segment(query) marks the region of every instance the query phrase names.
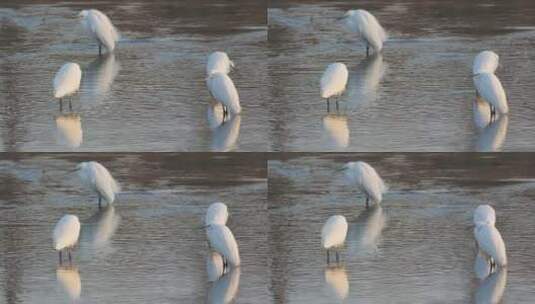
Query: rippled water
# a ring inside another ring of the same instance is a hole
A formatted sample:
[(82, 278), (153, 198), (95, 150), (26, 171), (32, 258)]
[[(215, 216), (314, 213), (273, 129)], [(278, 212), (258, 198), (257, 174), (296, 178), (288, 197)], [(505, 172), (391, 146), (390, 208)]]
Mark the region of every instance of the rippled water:
[[(535, 3), (531, 1), (492, 1), (480, 2), (456, 0), (444, 1), (370, 1), (359, 3), (348, 1), (311, 1), (274, 0), (268, 11), (269, 33), (269, 78), (271, 83), (270, 124), (272, 128), (271, 149), (281, 151), (510, 151), (527, 151), (535, 149), (535, 107), (531, 104), (535, 91), (531, 83), (535, 62), (531, 51), (535, 33), (535, 24), (531, 17), (535, 12)], [(511, 111), (508, 116), (488, 125), (488, 111), (473, 111), (475, 93), (471, 77), (472, 61), (476, 54), (484, 49), (492, 49), (500, 55), (500, 66), (496, 72), (507, 93)], [(347, 9), (364, 8), (375, 14), (390, 36), (382, 55), (366, 58), (364, 46), (355, 35), (344, 30), (342, 22), (338, 20)], [(344, 62), (350, 70), (347, 91), (340, 99), (338, 112), (331, 104), (330, 114), (319, 94), (319, 80), (327, 65), (334, 62)]]
[[(9, 151), (241, 151), (267, 151), (267, 113), (264, 109), (268, 100), (266, 63), (267, 15), (265, 3), (261, 1), (191, 1), (183, 2), (160, 0), (156, 1), (100, 1), (93, 5), (108, 14), (123, 36), (114, 55), (99, 57), (96, 44), (86, 35), (76, 16), (81, 9), (88, 8), (83, 2), (24, 1), (8, 1), (0, 5), (0, 107), (0, 150)], [(205, 63), (207, 55), (216, 50), (226, 51), (237, 67), (230, 75), (239, 91), (243, 113), (222, 124), (221, 116), (209, 106), (210, 97), (205, 84)], [(72, 114), (65, 104), (62, 113), (52, 95), (52, 79), (61, 65), (69, 60), (80, 64), (83, 75), (80, 93), (72, 98)], [(61, 119), (66, 115), (75, 115), (71, 120)]]
[[(347, 303), (490, 303), (489, 298), (503, 298), (501, 303), (529, 303), (533, 299), (535, 274), (534, 270), (535, 246), (533, 240), (535, 210), (530, 207), (535, 195), (535, 174), (532, 169), (534, 162), (531, 154), (511, 154), (490, 156), (454, 154), (376, 154), (300, 156), (286, 154), (278, 161), (269, 161), (269, 191), (270, 219), (269, 244), (272, 249), (271, 284), (277, 303), (335, 303), (345, 299)], [(482, 280), (477, 279), (475, 268), (475, 246), (471, 224), (473, 210), (477, 205), (490, 202), (497, 210), (497, 226), (506, 242), (509, 264), (507, 268)], [(389, 189), (380, 207), (365, 209), (363, 196), (346, 185), (339, 170), (349, 160), (364, 160), (374, 166), (387, 182)], [(330, 215), (343, 214), (350, 224), (345, 247), (342, 251), (340, 266), (326, 267), (326, 255), (320, 248), (320, 229)]]
[[(48, 155), (1, 155), (0, 169), (0, 303), (70, 303), (77, 299), (77, 303), (227, 303), (236, 297), (236, 303), (269, 303), (272, 296), (267, 288), (269, 281), (267, 238), (266, 168), (263, 160), (240, 154), (232, 156), (194, 154)], [(209, 252), (204, 231), (201, 227), (207, 206), (218, 199), (229, 205), (230, 216), (228, 225), (233, 231), (241, 248), (242, 266), (212, 283), (208, 281), (206, 262)], [(95, 197), (81, 187), (75, 175), (67, 172), (78, 162), (87, 158), (95, 159), (107, 166), (124, 188), (114, 205), (99, 211)], [(64, 213), (78, 214), (82, 225), (79, 247), (74, 251), (74, 267), (58, 267), (58, 257), (52, 246), (52, 228)]]

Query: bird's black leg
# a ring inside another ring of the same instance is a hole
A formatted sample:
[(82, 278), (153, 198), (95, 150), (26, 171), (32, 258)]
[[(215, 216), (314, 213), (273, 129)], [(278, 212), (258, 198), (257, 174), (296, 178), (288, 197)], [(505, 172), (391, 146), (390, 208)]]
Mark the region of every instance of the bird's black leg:
[(98, 206), (100, 210), (101, 208), (101, 197), (99, 194), (98, 199)]
[(328, 97), (326, 101), (327, 105), (327, 112), (330, 112), (330, 101)]
[(330, 254), (328, 249), (327, 251), (327, 264), (329, 264), (330, 260)]
[(223, 272), (225, 272), (225, 271), (228, 267), (228, 260), (225, 258), (223, 258)]
[(338, 265), (339, 263), (339, 252), (340, 251), (336, 250), (336, 261)]
[(369, 46), (367, 43), (366, 48), (366, 57), (370, 56), (369, 55)]
[(71, 249), (68, 249), (68, 255), (69, 263), (72, 264), (72, 262)]
[(336, 100), (336, 111), (339, 112), (339, 108), (338, 97)]
[(225, 106), (223, 106), (223, 111), (224, 117), (223, 115), (224, 119), (226, 117), (228, 117), (228, 108)]
[(59, 102), (60, 108), (60, 112), (62, 112), (63, 111), (62, 100), (60, 97)]
[(99, 45), (99, 56), (103, 55), (102, 54), (102, 50), (101, 49), (102, 47), (100, 43)]
[(60, 249), (59, 254), (59, 263), (61, 266), (62, 262), (62, 252)]
[(366, 200), (366, 208), (369, 208), (369, 198), (367, 195)]
[(496, 111), (495, 107), (491, 105), (490, 109), (491, 113), (491, 121), (493, 121), (495, 119), (496, 115)]
[(69, 111), (72, 112), (72, 103), (70, 98), (69, 101)]

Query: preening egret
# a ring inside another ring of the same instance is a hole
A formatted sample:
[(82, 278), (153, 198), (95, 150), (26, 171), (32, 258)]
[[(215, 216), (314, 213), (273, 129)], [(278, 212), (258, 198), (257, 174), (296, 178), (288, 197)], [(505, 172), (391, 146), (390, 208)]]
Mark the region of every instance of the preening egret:
[[(327, 99), (328, 112), (329, 110), (329, 99), (334, 96), (338, 96), (342, 94), (345, 90), (347, 84), (348, 76), (348, 71), (346, 65), (342, 63), (331, 63), (327, 68), (323, 74), (320, 81), (320, 93), (321, 97)], [(337, 107), (338, 109), (338, 102)]]
[(115, 196), (120, 190), (120, 186), (114, 179), (108, 170), (104, 166), (99, 163), (94, 161), (89, 162), (83, 162), (77, 165), (78, 174), (83, 183), (90, 189), (98, 194), (98, 200), (99, 208), (101, 208), (101, 199), (104, 198), (109, 205), (115, 201)]
[(240, 276), (241, 272), (240, 268), (234, 268), (227, 273), (223, 275), (220, 279), (214, 282), (210, 289), (208, 293), (208, 299), (207, 303), (212, 304), (226, 304), (231, 303), (236, 297), (239, 290)]
[(344, 18), (347, 26), (351, 31), (359, 33), (361, 37), (366, 44), (366, 55), (369, 56), (369, 47), (371, 46), (375, 52), (380, 52), (383, 47), (383, 43), (387, 40), (387, 35), (385, 31), (376, 18), (372, 14), (365, 10), (360, 9), (358, 10), (350, 10), (345, 13)]
[(492, 51), (481, 51), (475, 58), (473, 64), (473, 76), (481, 73), (494, 73), (498, 66), (499, 62), (499, 56)]
[(362, 161), (358, 161), (356, 162), (350, 162), (345, 165), (344, 168), (346, 178), (350, 181), (350, 183), (354, 184), (358, 187), (360, 191), (364, 192), (366, 196), (366, 206), (368, 209), (370, 200), (378, 204), (382, 201), (382, 196), (384, 192), (386, 192), (387, 188), (385, 184), (374, 168), (368, 164)]
[(332, 292), (339, 300), (343, 300), (347, 297), (349, 290), (349, 285), (348, 278), (345, 267), (341, 266), (335, 267), (326, 267), (324, 275), (325, 277), (325, 281)]
[(496, 304), (500, 303), (504, 293), (507, 281), (507, 268), (501, 268), (496, 271), (482, 281), (477, 288), (475, 294), (475, 304)]
[[(53, 81), (54, 93), (54, 97), (60, 99), (60, 111), (62, 111), (62, 99), (75, 93), (79, 90), (82, 73), (80, 67), (77, 63), (73, 63), (69, 62), (64, 64), (57, 72)], [(72, 105), (69, 99), (69, 107), (72, 111)]]
[(236, 267), (240, 265), (240, 257), (239, 252), (238, 245), (233, 234), (229, 228), (224, 225), (211, 224), (207, 226), (207, 234), (209, 243), (211, 248), (222, 255), (224, 259), (225, 268), (230, 264), (231, 266)]
[(88, 10), (83, 10), (78, 14), (82, 19), (81, 21), (87, 32), (97, 41), (99, 48), (99, 55), (103, 54), (102, 53), (102, 46), (106, 47), (109, 52), (113, 52), (115, 48), (116, 42), (118, 42), (120, 38), (119, 32), (117, 30), (106, 15), (98, 10), (94, 9), (90, 9)]
[(219, 225), (226, 225), (228, 218), (228, 210), (227, 205), (221, 202), (216, 202), (211, 204), (207, 210), (205, 220), (205, 225), (210, 225), (214, 224)]
[(83, 140), (83, 132), (81, 124), (81, 118), (79, 114), (73, 113), (59, 115), (55, 118), (56, 126), (56, 131), (58, 142), (72, 149), (78, 148), (81, 144)]
[(347, 115), (339, 115), (329, 114), (323, 117), (323, 127), (329, 139), (329, 144), (336, 148), (346, 148), (349, 144), (350, 131), (349, 131)]
[(508, 105), (506, 95), (502, 85), (499, 79), (493, 74), (484, 72), (474, 75), (473, 79), (477, 92), (481, 97), (484, 100), (490, 104), (491, 108), (491, 119), (495, 117), (496, 113), (496, 109), (500, 114), (504, 114), (508, 113)]
[(224, 273), (224, 263), (223, 258), (219, 253), (215, 252), (211, 252), (207, 257), (206, 263), (206, 267), (207, 271), (208, 281), (213, 282), (218, 280)]
[(489, 205), (479, 205), (475, 210), (473, 216), (473, 221), (475, 226), (483, 225), (486, 224), (494, 226), (495, 224), (496, 219), (495, 210)]
[(331, 262), (330, 261), (330, 250), (334, 249), (336, 253), (336, 261), (339, 262), (339, 255), (338, 248), (343, 246), (347, 235), (348, 225), (345, 217), (341, 215), (335, 215), (330, 217), (324, 225), (322, 229), (321, 236), (321, 246), (327, 250), (327, 263)]
[(238, 114), (241, 112), (241, 108), (238, 93), (234, 84), (230, 77), (224, 73), (220, 72), (216, 72), (209, 75), (206, 81), (207, 82), (207, 86), (212, 96), (215, 100), (223, 105), (224, 109), (224, 116), (228, 116), (229, 109), (232, 114)]
[(59, 221), (56, 225), (53, 231), (53, 242), (54, 248), (59, 254), (59, 261), (62, 265), (62, 251), (67, 249), (69, 261), (72, 262), (71, 251), (78, 241), (79, 236), (80, 232), (80, 223), (78, 217), (74, 215), (66, 214)]
[(218, 51), (212, 53), (208, 56), (206, 68), (206, 72), (208, 76), (214, 73), (218, 72), (228, 74), (234, 66), (234, 64), (228, 57), (227, 53)]
[(81, 290), (81, 281), (78, 269), (72, 266), (64, 267), (66, 266), (58, 266), (56, 273), (56, 277), (59, 284), (62, 288), (69, 296), (72, 300), (76, 300), (80, 298)]
[(506, 249), (504, 242), (500, 233), (493, 225), (487, 224), (480, 224), (474, 229), (475, 236), (480, 252), (490, 259), (491, 265), (494, 268), (496, 264), (503, 267), (507, 265)]

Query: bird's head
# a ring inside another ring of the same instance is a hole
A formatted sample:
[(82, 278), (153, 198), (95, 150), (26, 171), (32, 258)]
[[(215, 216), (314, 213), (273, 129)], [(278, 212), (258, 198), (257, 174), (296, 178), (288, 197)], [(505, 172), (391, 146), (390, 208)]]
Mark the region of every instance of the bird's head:
[(82, 162), (78, 164), (77, 164), (74, 170), (72, 171), (78, 171), (82, 170), (87, 166), (87, 162)]
[(79, 12), (78, 17), (81, 18), (85, 18), (88, 14), (88, 10), (83, 10)]

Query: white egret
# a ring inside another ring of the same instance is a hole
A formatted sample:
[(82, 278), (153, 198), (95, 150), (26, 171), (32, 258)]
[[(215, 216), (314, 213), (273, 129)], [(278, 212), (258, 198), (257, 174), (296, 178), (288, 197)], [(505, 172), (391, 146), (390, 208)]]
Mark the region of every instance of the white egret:
[(478, 252), (475, 259), (474, 266), (474, 270), (477, 278), (481, 280), (487, 277), (492, 273), (492, 269), (485, 256), (480, 252)]
[(69, 261), (72, 262), (71, 251), (74, 247), (78, 241), (79, 236), (80, 232), (80, 223), (78, 217), (74, 215), (66, 214), (59, 221), (56, 225), (53, 231), (53, 244), (54, 248), (59, 254), (59, 263), (62, 264), (62, 251), (67, 249)]
[(475, 58), (473, 64), (473, 76), (481, 73), (494, 73), (498, 66), (499, 62), (499, 56), (492, 51), (481, 51)]
[(209, 75), (206, 81), (210, 93), (215, 100), (223, 105), (224, 109), (224, 116), (228, 116), (229, 111), (233, 114), (239, 114), (241, 111), (241, 109), (238, 92), (233, 82), (229, 76), (224, 73), (220, 72), (216, 72)]
[(224, 261), (225, 269), (230, 264), (231, 266), (236, 267), (240, 265), (240, 257), (239, 252), (238, 245), (232, 232), (227, 226), (223, 225), (213, 224), (207, 225), (207, 234), (209, 243), (211, 248), (222, 255), (224, 257)]
[(480, 253), (481, 253), (490, 260), (491, 266), (493, 268), (497, 265), (502, 266), (502, 267), (507, 265), (506, 249), (504, 242), (500, 233), (493, 225), (487, 224), (479, 224), (474, 231), (475, 237)]
[[(53, 81), (54, 93), (54, 97), (60, 99), (60, 111), (62, 111), (62, 99), (67, 96), (73, 95), (75, 93), (79, 90), (82, 73), (80, 67), (77, 63), (68, 62), (63, 65), (57, 72)], [(69, 107), (72, 111), (72, 104), (69, 98)]]
[(81, 144), (83, 140), (83, 132), (81, 122), (81, 118), (79, 114), (73, 113), (69, 113), (60, 115), (55, 118), (56, 126), (56, 132), (57, 138), (59, 143), (64, 145), (72, 149), (78, 148)]
[(218, 51), (212, 53), (208, 56), (206, 68), (206, 72), (208, 76), (213, 73), (220, 72), (226, 74), (228, 74), (234, 66), (234, 64), (228, 57), (227, 53)]
[[(341, 95), (345, 91), (347, 83), (348, 77), (348, 71), (346, 65), (342, 63), (331, 63), (326, 69), (321, 78), (320, 83), (320, 93), (321, 97), (327, 99), (327, 108), (329, 112), (329, 99), (334, 96), (336, 97)], [(337, 110), (338, 108), (338, 101), (336, 101)]]
[(208, 295), (208, 299), (207, 303), (212, 304), (226, 304), (231, 303), (235, 299), (237, 295), (239, 290), (240, 276), (241, 272), (240, 268), (234, 268), (227, 273), (222, 276), (219, 280), (215, 281), (209, 290)]
[(69, 296), (72, 300), (76, 300), (80, 298), (81, 290), (81, 281), (78, 269), (72, 266), (65, 267), (61, 266), (56, 269), (56, 275), (57, 281), (62, 288)]
[(109, 52), (113, 52), (115, 48), (116, 42), (118, 42), (120, 38), (119, 32), (117, 30), (106, 15), (98, 10), (94, 9), (90, 9), (88, 10), (82, 10), (78, 16), (82, 18), (81, 22), (85, 28), (88, 33), (97, 41), (99, 48), (99, 55), (103, 54), (102, 53), (102, 46), (106, 47)]
[(495, 224), (496, 219), (495, 210), (491, 206), (486, 204), (487, 205), (480, 205), (474, 210), (473, 219), (474, 225), (477, 226), (486, 224), (494, 226)]
[(215, 202), (210, 205), (207, 210), (205, 220), (205, 225), (209, 226), (210, 225), (214, 224), (219, 225), (226, 225), (228, 218), (228, 210), (227, 205), (221, 202)]
[(330, 145), (336, 148), (346, 148), (349, 144), (350, 130), (349, 132), (348, 121), (347, 116), (343, 115), (329, 114), (323, 117), (323, 127), (329, 139)]
[(330, 217), (324, 225), (322, 229), (321, 236), (321, 246), (327, 250), (327, 263), (331, 262), (330, 261), (330, 250), (334, 249), (336, 253), (336, 261), (339, 262), (339, 254), (338, 249), (344, 245), (348, 229), (348, 225), (345, 217), (341, 215), (335, 215)]
[(361, 37), (366, 44), (366, 55), (369, 56), (369, 51), (370, 45), (376, 53), (381, 51), (383, 47), (383, 43), (387, 40), (387, 35), (385, 31), (376, 18), (372, 14), (365, 10), (360, 9), (356, 10), (350, 10), (345, 13), (344, 17), (347, 26), (351, 31), (359, 33)]
[(366, 196), (366, 206), (368, 209), (370, 200), (378, 205), (382, 200), (382, 196), (384, 192), (386, 192), (387, 188), (385, 184), (375, 169), (368, 164), (362, 161), (355, 162), (351, 162), (347, 163), (344, 167), (345, 175), (347, 179), (358, 187), (360, 191), (364, 192)]
[(206, 263), (206, 267), (208, 279), (209, 282), (213, 282), (218, 280), (224, 273), (224, 263), (223, 258), (219, 253), (215, 252), (211, 252), (207, 257)]
[(500, 303), (504, 293), (507, 281), (507, 268), (501, 268), (483, 280), (477, 288), (475, 294), (475, 304), (496, 304)]
[(491, 119), (495, 117), (496, 113), (496, 109), (500, 114), (507, 114), (509, 110), (506, 95), (502, 85), (500, 81), (494, 74), (490, 73), (483, 72), (478, 74), (473, 77), (474, 84), (477, 92), (481, 98), (490, 104)]
[(341, 266), (342, 267), (326, 267), (324, 275), (326, 283), (331, 291), (339, 300), (343, 300), (347, 297), (349, 290), (349, 285), (347, 273), (345, 267)]
[(79, 163), (76, 168), (79, 176), (83, 183), (90, 189), (98, 194), (98, 200), (99, 208), (101, 208), (101, 201), (103, 197), (109, 205), (115, 201), (115, 196), (120, 190), (120, 186), (105, 167), (99, 163), (94, 161), (93, 161)]

